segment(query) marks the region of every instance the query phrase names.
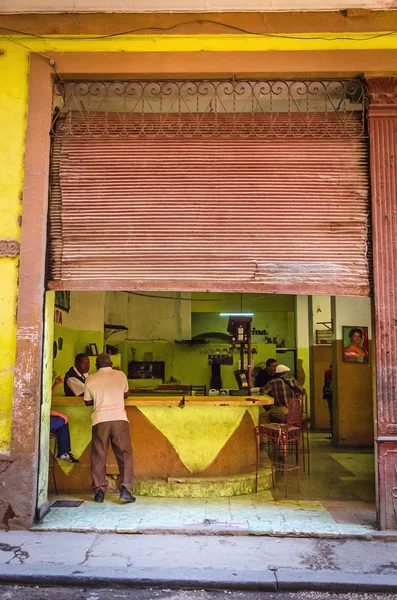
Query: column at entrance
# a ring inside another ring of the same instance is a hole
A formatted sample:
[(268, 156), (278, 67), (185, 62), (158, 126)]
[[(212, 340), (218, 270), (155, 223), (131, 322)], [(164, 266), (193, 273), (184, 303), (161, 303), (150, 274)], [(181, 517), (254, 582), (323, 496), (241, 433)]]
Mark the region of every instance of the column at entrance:
[(376, 434), (378, 465), (378, 506), (381, 529), (397, 529), (397, 80), (393, 78), (367, 78), (370, 93), (369, 122), (371, 173), (374, 279), (376, 362), (377, 406), (377, 430)]

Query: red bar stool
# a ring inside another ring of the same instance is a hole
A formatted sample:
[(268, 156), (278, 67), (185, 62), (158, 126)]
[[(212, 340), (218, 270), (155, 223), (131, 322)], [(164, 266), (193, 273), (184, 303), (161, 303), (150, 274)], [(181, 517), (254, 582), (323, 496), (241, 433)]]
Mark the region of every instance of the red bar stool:
[(266, 441), (267, 451), (271, 463), (273, 487), (275, 484), (275, 474), (277, 471), (281, 472), (284, 480), (285, 494), (287, 498), (288, 488), (288, 473), (291, 471), (297, 471), (298, 493), (300, 490), (300, 458), (301, 450), (300, 446), (301, 436), (301, 406), (298, 399), (295, 397), (289, 402), (287, 423), (283, 424), (272, 423), (257, 426), (254, 430), (256, 445), (256, 493), (258, 489), (258, 479), (260, 456), (260, 441)]

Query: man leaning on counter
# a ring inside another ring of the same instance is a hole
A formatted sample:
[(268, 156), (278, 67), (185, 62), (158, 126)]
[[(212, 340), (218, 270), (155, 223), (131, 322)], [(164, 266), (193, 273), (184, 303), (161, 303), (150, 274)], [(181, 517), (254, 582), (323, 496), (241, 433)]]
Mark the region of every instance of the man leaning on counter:
[(65, 396), (83, 396), (85, 381), (89, 374), (90, 364), (90, 360), (88, 356), (83, 353), (76, 354), (74, 365), (66, 372), (64, 379), (64, 390)]
[(94, 410), (92, 414), (91, 470), (95, 492), (94, 502), (103, 503), (107, 486), (106, 477), (106, 460), (110, 441), (119, 467), (121, 483), (120, 500), (127, 503), (135, 503), (135, 497), (130, 493), (133, 483), (133, 464), (132, 449), (127, 415), (125, 410), (124, 401), (129, 396), (129, 390), (127, 377), (122, 371), (113, 369), (111, 360), (109, 355), (102, 353), (97, 356), (96, 361), (97, 372), (87, 378), (84, 390), (84, 401), (87, 406), (93, 406)]

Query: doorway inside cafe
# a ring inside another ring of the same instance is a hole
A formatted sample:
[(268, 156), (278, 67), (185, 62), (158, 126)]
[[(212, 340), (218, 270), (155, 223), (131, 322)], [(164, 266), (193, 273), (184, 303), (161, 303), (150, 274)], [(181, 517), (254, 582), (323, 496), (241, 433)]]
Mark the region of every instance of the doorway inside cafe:
[[(272, 534), (293, 532), (338, 535), (364, 534), (376, 528), (372, 372), (374, 357), (371, 326), (371, 302), (369, 298), (256, 294), (165, 292), (64, 292), (46, 292), (46, 319), (39, 493), (39, 502), (44, 503), (48, 492), (50, 510), (36, 528), (75, 531), (124, 531), (128, 532), (181, 531)], [(126, 374), (130, 393), (126, 403), (134, 455), (136, 503), (123, 506), (119, 501), (119, 469), (111, 448), (107, 460), (107, 491), (104, 504), (94, 503), (90, 472), (91, 412), (80, 397), (65, 397), (62, 383), (50, 394), (56, 377), (65, 376), (80, 352), (89, 355), (90, 373), (94, 373), (97, 353), (107, 352), (115, 366)], [(270, 358), (289, 370), (287, 375), (298, 380), (307, 395), (305, 414), (309, 427), (310, 474), (307, 454), (300, 470), (300, 491), (296, 471), (289, 472), (286, 496), (285, 472), (278, 472), (273, 483), (271, 464), (266, 446), (261, 449), (257, 483), (254, 429), (270, 407), (261, 404), (262, 395), (255, 388), (255, 379)], [(71, 463), (54, 456), (54, 438), (50, 439), (50, 409), (67, 416), (73, 456), (80, 462)], [(247, 347), (242, 348), (230, 326), (230, 314), (248, 316), (251, 346), (252, 390), (248, 391), (239, 378), (239, 372), (249, 370)], [(324, 397), (324, 383), (332, 364), (331, 404)]]

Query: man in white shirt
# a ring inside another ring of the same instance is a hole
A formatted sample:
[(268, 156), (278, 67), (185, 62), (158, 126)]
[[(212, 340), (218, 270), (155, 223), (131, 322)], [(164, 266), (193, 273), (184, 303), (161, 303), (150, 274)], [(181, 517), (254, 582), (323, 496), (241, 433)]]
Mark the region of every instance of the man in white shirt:
[(87, 406), (93, 406), (92, 421), (91, 470), (94, 487), (96, 491), (94, 501), (103, 502), (107, 485), (106, 480), (106, 459), (110, 440), (120, 470), (121, 484), (120, 500), (131, 503), (136, 501), (130, 492), (133, 484), (133, 470), (132, 449), (128, 421), (124, 405), (124, 399), (128, 397), (129, 390), (127, 377), (122, 371), (113, 369), (110, 356), (106, 354), (99, 354), (96, 359), (97, 372), (88, 377), (84, 388), (84, 401)]
[(76, 355), (74, 364), (65, 375), (64, 380), (64, 388), (65, 396), (83, 396), (85, 381), (89, 374), (90, 364), (89, 358), (84, 352)]

